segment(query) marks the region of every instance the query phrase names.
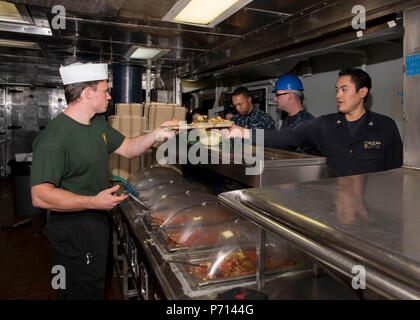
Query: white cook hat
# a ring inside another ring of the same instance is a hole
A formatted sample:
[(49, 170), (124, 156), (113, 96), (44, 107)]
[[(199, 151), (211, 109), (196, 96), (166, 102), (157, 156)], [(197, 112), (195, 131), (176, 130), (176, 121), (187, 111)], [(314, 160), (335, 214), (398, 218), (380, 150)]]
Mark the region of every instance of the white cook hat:
[(78, 62), (67, 66), (61, 66), (59, 70), (64, 85), (75, 83), (94, 81), (104, 80), (108, 80), (108, 65), (105, 63), (82, 63)]

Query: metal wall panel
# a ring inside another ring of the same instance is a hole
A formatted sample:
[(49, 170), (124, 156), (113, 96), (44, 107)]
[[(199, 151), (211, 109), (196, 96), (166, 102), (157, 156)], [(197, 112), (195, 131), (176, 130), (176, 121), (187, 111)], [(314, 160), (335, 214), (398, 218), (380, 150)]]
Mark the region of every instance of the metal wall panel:
[[(419, 124), (420, 116), (420, 110), (419, 106), (420, 94), (419, 90), (420, 86), (420, 74), (407, 76), (407, 71), (404, 74), (404, 115), (403, 113), (404, 166), (418, 168), (420, 168), (420, 154), (418, 150), (420, 149), (420, 128)], [(404, 11), (404, 60), (404, 70), (407, 70), (406, 57), (416, 54), (420, 54), (420, 5), (415, 8)]]
[(6, 127), (7, 129), (6, 120), (6, 112), (5, 93), (5, 89), (0, 89), (0, 176), (4, 176), (6, 173), (6, 140), (7, 142), (6, 135)]
[(0, 176), (4, 176), (11, 173), (10, 167), (7, 163), (14, 158), (16, 153), (28, 153), (32, 152), (32, 144), (34, 140), (45, 127), (50, 119), (52, 119), (67, 108), (63, 89), (36, 87), (8, 87), (0, 88), (0, 172)]

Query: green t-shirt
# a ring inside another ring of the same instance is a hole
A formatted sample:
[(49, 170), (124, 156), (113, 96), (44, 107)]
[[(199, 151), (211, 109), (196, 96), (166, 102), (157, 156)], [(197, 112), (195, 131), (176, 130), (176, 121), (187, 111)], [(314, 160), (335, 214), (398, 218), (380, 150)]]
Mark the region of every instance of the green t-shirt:
[(81, 195), (87, 195), (91, 196), (110, 187), (109, 178), (108, 155), (118, 149), (125, 137), (109, 125), (102, 116), (96, 116), (92, 118), (89, 125), (81, 124), (63, 113), (48, 123), (47, 127), (35, 140), (33, 144), (33, 158), (31, 169), (30, 184), (33, 186), (44, 183), (52, 183), (57, 187)]

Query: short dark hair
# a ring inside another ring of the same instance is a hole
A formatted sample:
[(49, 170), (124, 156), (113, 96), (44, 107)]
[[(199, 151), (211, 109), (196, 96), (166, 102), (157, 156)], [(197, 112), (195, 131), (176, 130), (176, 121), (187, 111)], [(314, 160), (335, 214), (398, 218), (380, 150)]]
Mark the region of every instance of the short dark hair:
[(207, 113), (204, 109), (200, 108), (195, 108), (197, 109), (192, 110), (191, 115), (197, 114), (202, 115), (206, 115)]
[(232, 98), (233, 96), (237, 96), (241, 94), (246, 98), (251, 97), (252, 99), (252, 96), (250, 92), (247, 88), (243, 87), (238, 87), (237, 90), (236, 88), (232, 94)]
[(98, 80), (100, 81), (96, 81), (82, 82), (69, 84), (64, 86), (65, 96), (67, 103), (68, 104), (72, 103), (78, 100), (79, 99), (82, 92), (86, 87), (91, 87), (96, 91), (98, 83), (105, 80)]
[[(339, 76), (350, 76), (352, 81), (355, 85), (357, 93), (361, 88), (366, 87), (368, 90), (368, 94), (370, 90), (372, 85), (372, 81), (371, 78), (368, 73), (361, 69), (353, 68), (346, 68), (348, 69), (343, 69), (339, 72)], [(365, 100), (367, 96), (368, 95), (366, 95)]]
[(225, 112), (225, 115), (230, 113), (231, 114), (235, 115), (236, 113), (237, 115), (237, 111), (235, 107), (230, 106), (230, 107), (227, 108)]

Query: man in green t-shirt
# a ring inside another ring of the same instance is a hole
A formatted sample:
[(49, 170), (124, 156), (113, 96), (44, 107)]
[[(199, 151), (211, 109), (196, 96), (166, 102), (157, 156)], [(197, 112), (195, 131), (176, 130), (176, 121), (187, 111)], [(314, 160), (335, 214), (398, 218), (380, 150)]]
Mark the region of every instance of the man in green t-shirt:
[(108, 162), (108, 154), (114, 152), (119, 155), (129, 158), (135, 157), (143, 153), (158, 139), (171, 137), (175, 134), (163, 127), (174, 123), (166, 122), (160, 127), (147, 134), (134, 138), (127, 138), (110, 126), (103, 117), (97, 115), (106, 111), (109, 100), (108, 69), (106, 64), (76, 63), (65, 67), (61, 67), (60, 72), (64, 85), (65, 94), (68, 106), (64, 112), (49, 122), (48, 126), (35, 140), (33, 146), (34, 152), (30, 179), (33, 206), (51, 210), (50, 218), (44, 232), (48, 237), (54, 265), (63, 266), (65, 271), (65, 286), (60, 284), (57, 294), (57, 299), (103, 299), (109, 236), (109, 225), (107, 211), (126, 199), (127, 195), (114, 195), (119, 186), (110, 188)]

